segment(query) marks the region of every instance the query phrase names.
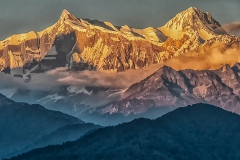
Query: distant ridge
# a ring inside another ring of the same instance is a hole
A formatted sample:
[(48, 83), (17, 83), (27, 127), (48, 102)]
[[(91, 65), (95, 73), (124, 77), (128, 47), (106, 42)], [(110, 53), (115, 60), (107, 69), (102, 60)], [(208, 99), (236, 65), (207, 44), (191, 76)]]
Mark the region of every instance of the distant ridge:
[(168, 66), (164, 66), (160, 68), (155, 72), (151, 75), (147, 77), (139, 82), (132, 85), (125, 91), (120, 100), (105, 108), (101, 110), (101, 113), (117, 114), (120, 113), (125, 115), (134, 114), (139, 114), (144, 113), (151, 108), (155, 108), (159, 110), (165, 110), (166, 106), (170, 110), (174, 109), (181, 106), (190, 105), (196, 103), (206, 103), (214, 105), (236, 113), (240, 114), (240, 77), (239, 79), (240, 71), (240, 64), (236, 63), (235, 65), (231, 66), (227, 64), (220, 68), (215, 70), (190, 70), (192, 69), (180, 70), (178, 71)]

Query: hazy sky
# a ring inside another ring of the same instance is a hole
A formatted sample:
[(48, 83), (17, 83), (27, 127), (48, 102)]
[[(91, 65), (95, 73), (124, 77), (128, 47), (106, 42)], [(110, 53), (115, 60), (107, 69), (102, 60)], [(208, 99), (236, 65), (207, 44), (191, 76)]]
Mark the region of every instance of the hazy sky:
[(63, 9), (67, 9), (77, 17), (82, 18), (97, 19), (101, 21), (109, 21), (116, 25), (128, 25), (137, 28), (142, 28), (150, 26), (158, 27), (165, 24), (170, 19), (175, 16), (178, 12), (182, 11), (192, 6), (200, 8), (204, 12), (209, 11), (214, 18), (222, 24), (229, 23), (236, 21), (240, 21), (240, 0), (0, 0), (0, 39), (3, 39), (13, 34), (26, 32), (32, 30), (39, 31), (51, 25), (57, 21)]

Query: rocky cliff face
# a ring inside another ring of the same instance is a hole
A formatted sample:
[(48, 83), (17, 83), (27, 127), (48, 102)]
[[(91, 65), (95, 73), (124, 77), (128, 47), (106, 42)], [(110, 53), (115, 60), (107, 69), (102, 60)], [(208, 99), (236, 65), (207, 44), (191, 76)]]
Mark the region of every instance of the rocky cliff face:
[(207, 103), (215, 105), (227, 110), (235, 112), (240, 114), (240, 64), (236, 63), (233, 67), (226, 65), (216, 70), (183, 70), (177, 71), (168, 66), (164, 66), (154, 73), (138, 83), (134, 84), (126, 90), (122, 97), (118, 102), (103, 109), (102, 110), (103, 113), (121, 113), (127, 115), (131, 113), (138, 114), (146, 112), (149, 109), (153, 107), (161, 108), (162, 107), (166, 107), (174, 108), (191, 104), (198, 103)]
[(191, 7), (179, 14), (162, 27), (158, 28), (151, 27), (144, 29), (137, 29), (126, 26), (115, 26), (109, 22), (100, 22), (96, 20), (79, 19), (72, 15), (68, 11), (64, 10), (59, 20), (53, 25), (40, 32), (36, 32), (32, 31), (26, 34), (14, 35), (0, 42), (0, 56), (1, 70), (8, 67), (13, 68), (28, 66), (30, 62), (40, 62), (51, 49), (54, 45), (57, 53), (56, 60), (63, 66), (77, 66), (84, 69), (91, 69), (115, 71), (124, 71), (130, 69), (142, 68), (151, 64), (160, 63), (175, 56), (180, 55), (191, 50), (196, 50), (206, 45), (210, 46), (214, 43), (218, 43), (217, 39), (221, 42), (228, 45), (234, 44), (239, 45), (238, 37), (230, 36), (224, 31), (219, 23), (208, 13), (204, 13), (199, 9)]

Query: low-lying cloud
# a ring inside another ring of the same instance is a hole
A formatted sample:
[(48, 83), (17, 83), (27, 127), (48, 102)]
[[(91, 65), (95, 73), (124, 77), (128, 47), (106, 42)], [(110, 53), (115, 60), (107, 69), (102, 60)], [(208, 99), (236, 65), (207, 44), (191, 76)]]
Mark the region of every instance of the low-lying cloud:
[(145, 69), (129, 70), (125, 72), (110, 73), (103, 71), (91, 71), (71, 72), (67, 71), (67, 68), (59, 68), (49, 71), (45, 73), (40, 73), (36, 74), (32, 73), (32, 78), (30, 82), (24, 82), (23, 78), (14, 77), (8, 74), (0, 73), (1, 82), (0, 85), (0, 93), (9, 89), (18, 89), (41, 90), (43, 91), (48, 90), (53, 90), (63, 85), (82, 86), (102, 87), (110, 89), (124, 89), (137, 82), (143, 79), (154, 72), (162, 65), (157, 64), (156, 65), (152, 65)]
[(235, 34), (240, 35), (240, 22), (234, 22), (232, 23), (223, 25), (224, 30), (229, 33), (231, 34)]
[(134, 83), (141, 81), (143, 79), (151, 74), (162, 66), (161, 64), (154, 64), (156, 65), (152, 65), (145, 69), (130, 70), (123, 72), (114, 72), (96, 71), (92, 71), (70, 72), (64, 71), (64, 68), (61, 69), (61, 68), (53, 70), (47, 73), (48, 75), (52, 76), (56, 76), (56, 80), (59, 82), (57, 83), (75, 85), (90, 86), (103, 87), (113, 89), (123, 89), (128, 87)]
[(176, 70), (192, 69), (196, 70), (211, 69), (216, 69), (226, 64), (234, 65), (236, 62), (240, 62), (240, 47), (234, 44), (231, 46), (227, 46), (226, 44), (220, 43), (222, 44), (216, 44), (210, 47), (205, 47), (197, 51), (190, 51), (178, 57), (174, 58), (171, 59), (166, 62), (166, 65), (170, 66)]

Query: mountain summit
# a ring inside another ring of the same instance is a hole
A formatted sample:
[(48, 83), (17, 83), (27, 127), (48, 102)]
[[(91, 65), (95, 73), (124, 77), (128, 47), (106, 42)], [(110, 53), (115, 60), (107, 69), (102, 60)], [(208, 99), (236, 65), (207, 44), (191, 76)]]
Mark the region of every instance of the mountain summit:
[(172, 19), (168, 22), (162, 27), (160, 27), (160, 30), (163, 30), (164, 33), (169, 36), (177, 39), (183, 35), (184, 34), (190, 35), (191, 36), (195, 36), (201, 38), (202, 40), (206, 40), (218, 35), (224, 35), (228, 34), (226, 32), (217, 21), (213, 18), (209, 12), (203, 13), (200, 9), (193, 7), (191, 7), (186, 10), (178, 14)]
[[(67, 66), (71, 69), (80, 70), (105, 70), (117, 72), (146, 67), (152, 64), (161, 63), (169, 59), (180, 55), (192, 50), (198, 50), (206, 46), (208, 47), (218, 43), (228, 46), (232, 45), (239, 46), (239, 41), (238, 37), (228, 35), (217, 21), (207, 12), (205, 13), (196, 8), (192, 7), (177, 15), (162, 27), (158, 28), (150, 27), (143, 29), (132, 28), (126, 25), (122, 26), (116, 26), (109, 22), (101, 22), (97, 20), (81, 19), (76, 17), (66, 10), (63, 11), (58, 21), (53, 25), (40, 32), (31, 32), (24, 34), (14, 35), (0, 42), (0, 69), (2, 70), (8, 67), (11, 69), (21, 67), (28, 69), (35, 65), (42, 63), (38, 67), (39, 72), (54, 68)], [(55, 46), (56, 55), (49, 58), (48, 53)]]

